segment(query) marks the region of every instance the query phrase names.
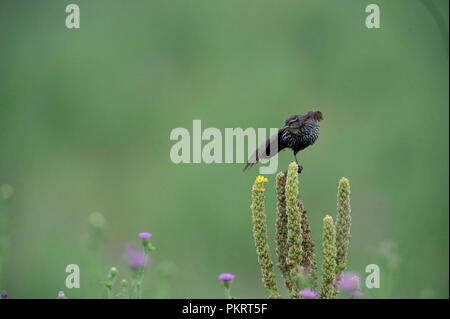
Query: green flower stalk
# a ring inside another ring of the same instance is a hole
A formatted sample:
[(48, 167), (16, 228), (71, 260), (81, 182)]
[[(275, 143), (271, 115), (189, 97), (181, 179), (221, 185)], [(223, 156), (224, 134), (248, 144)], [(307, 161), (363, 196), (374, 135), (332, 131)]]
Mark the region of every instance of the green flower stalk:
[(276, 242), (277, 246), (276, 253), (277, 251), (278, 260), (277, 267), (281, 270), (286, 286), (289, 291), (293, 291), (293, 284), (290, 278), (290, 270), (289, 265), (287, 261), (288, 254), (287, 241), (287, 226), (288, 220), (286, 212), (286, 196), (285, 192), (286, 180), (286, 176), (283, 172), (279, 172), (276, 177), (277, 205), (276, 235)]
[(286, 211), (288, 219), (287, 226), (288, 263), (291, 269), (291, 270), (299, 266), (302, 261), (302, 240), (301, 217), (298, 204), (298, 165), (294, 162), (289, 164), (286, 181)]
[(140, 300), (142, 292), (142, 287), (144, 276), (144, 268), (145, 263), (148, 258), (148, 254), (156, 249), (150, 242), (150, 238), (152, 237), (152, 234), (148, 232), (140, 232), (139, 235), (143, 249), (142, 261), (143, 263), (142, 267), (137, 268), (135, 276), (135, 284), (134, 284), (136, 292), (136, 298)]
[(337, 256), (336, 260), (337, 264), (336, 269), (336, 274), (338, 275), (346, 269), (347, 265), (347, 256), (350, 238), (351, 217), (350, 196), (350, 184), (348, 178), (342, 177), (339, 182), (338, 186), (337, 203), (336, 233), (336, 240)]
[(334, 283), (335, 283), (336, 261), (336, 252), (335, 235), (335, 231), (332, 217), (327, 215), (323, 220), (323, 241), (322, 243), (323, 247), (322, 254), (323, 252), (322, 269), (322, 285), (320, 295), (320, 299), (330, 299), (335, 297), (336, 293)]
[(274, 271), (267, 240), (267, 227), (264, 202), (265, 200), (265, 194), (264, 183), (268, 181), (267, 179), (262, 176), (258, 176), (255, 181), (252, 188), (252, 204), (250, 207), (252, 211), (253, 233), (258, 259), (261, 269), (263, 282), (265, 286), (270, 292), (270, 298), (278, 298), (279, 296), (275, 279)]
[(229, 273), (223, 273), (219, 275), (218, 279), (223, 282), (224, 287), (225, 295), (227, 299), (234, 299), (231, 295), (230, 288), (231, 284), (235, 277), (233, 274)]
[(127, 280), (123, 279), (120, 283), (121, 291), (121, 297), (124, 299), (128, 299), (129, 297), (129, 285)]
[(113, 290), (118, 271), (116, 267), (112, 267), (109, 272), (107, 276), (107, 280), (105, 284), (106, 290), (107, 288), (107, 293), (108, 299), (111, 299), (113, 296)]

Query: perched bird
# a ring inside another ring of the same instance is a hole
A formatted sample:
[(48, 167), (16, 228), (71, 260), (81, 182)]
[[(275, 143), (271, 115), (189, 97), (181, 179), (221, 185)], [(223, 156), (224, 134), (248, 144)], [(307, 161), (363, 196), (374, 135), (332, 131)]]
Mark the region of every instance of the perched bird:
[[(298, 166), (297, 153), (300, 151), (313, 144), (319, 136), (319, 127), (318, 122), (324, 119), (321, 111), (310, 111), (303, 115), (293, 115), (286, 120), (283, 127), (278, 132), (272, 136), (256, 150), (248, 160), (245, 166), (244, 171), (253, 165), (261, 159), (268, 159), (276, 155), (280, 151), (287, 148), (292, 149), (296, 163)], [(299, 164), (299, 172), (300, 174), (303, 168)]]

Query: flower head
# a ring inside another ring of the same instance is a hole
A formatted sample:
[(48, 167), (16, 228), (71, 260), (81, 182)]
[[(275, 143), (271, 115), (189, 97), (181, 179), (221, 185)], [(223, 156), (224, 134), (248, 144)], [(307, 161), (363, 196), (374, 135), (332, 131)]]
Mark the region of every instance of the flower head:
[(337, 279), (337, 286), (339, 291), (344, 292), (352, 292), (360, 289), (360, 279), (359, 277), (356, 273), (352, 272), (342, 272)]
[(152, 234), (148, 232), (141, 232), (140, 234), (139, 232), (139, 237), (143, 240), (147, 240), (152, 237)]
[(57, 299), (65, 299), (65, 295), (63, 291), (59, 291), (58, 294)]
[(149, 264), (149, 256), (147, 255), (143, 252), (135, 247), (130, 245), (126, 247), (126, 251), (125, 254), (126, 258), (128, 261), (130, 268), (134, 270), (144, 268)]
[(235, 276), (233, 274), (229, 273), (223, 273), (219, 275), (218, 279), (221, 281), (230, 281), (234, 280)]
[(3, 290), (0, 295), (0, 299), (7, 299), (8, 295), (6, 291), (7, 290)]
[(299, 291), (299, 295), (304, 298), (311, 299), (315, 299), (317, 296), (317, 294), (313, 291), (309, 289), (304, 289)]

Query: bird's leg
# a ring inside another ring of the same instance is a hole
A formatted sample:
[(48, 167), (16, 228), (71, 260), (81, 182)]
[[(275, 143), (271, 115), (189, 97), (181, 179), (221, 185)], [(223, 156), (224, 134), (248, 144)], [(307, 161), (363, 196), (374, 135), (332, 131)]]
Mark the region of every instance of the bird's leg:
[(295, 151), (294, 153), (294, 156), (296, 163), (298, 167), (298, 174), (300, 174), (302, 172), (303, 168), (301, 165), (299, 165), (296, 155)]

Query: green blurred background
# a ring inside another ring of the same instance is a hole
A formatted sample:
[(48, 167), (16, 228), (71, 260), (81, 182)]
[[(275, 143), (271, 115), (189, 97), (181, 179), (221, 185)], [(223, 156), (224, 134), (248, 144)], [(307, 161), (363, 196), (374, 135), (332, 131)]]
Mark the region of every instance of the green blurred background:
[[(10, 298), (54, 298), (61, 288), (69, 298), (94, 298), (106, 296), (102, 283), (110, 266), (118, 266), (121, 278), (129, 275), (123, 249), (127, 243), (137, 243), (137, 232), (150, 231), (157, 249), (146, 272), (143, 296), (149, 298), (221, 298), (224, 294), (216, 275), (227, 271), (237, 275), (231, 293), (240, 298), (263, 298), (269, 295), (262, 285), (251, 231), (250, 188), (258, 169), (242, 174), (242, 164), (173, 164), (169, 158), (171, 129), (178, 127), (192, 128), (192, 120), (201, 119), (203, 127), (279, 128), (288, 116), (319, 108), (324, 114), (319, 141), (299, 155), (303, 167), (300, 194), (308, 211), (320, 266), (321, 223), (325, 213), (335, 216), (337, 180), (344, 175), (351, 181), (353, 218), (349, 268), (365, 276), (365, 266), (374, 263), (381, 267), (381, 288), (363, 290), (367, 298), (449, 298), (449, 146), (448, 1), (431, 1), (431, 8), (418, 1), (376, 1), (381, 10), (381, 30), (365, 28), (365, 7), (372, 1), (239, 1), (117, 1), (73, 1), (81, 7), (81, 29), (65, 29), (65, 8), (71, 1), (0, 1), (0, 180), (5, 198), (11, 185), (15, 193), (0, 205), (3, 219), (0, 290), (7, 289)], [(97, 210), (105, 216), (107, 226), (101, 247), (90, 246), (88, 215)], [(274, 253), (275, 195), (274, 176), (270, 174), (266, 201), (271, 249)], [(66, 264), (77, 263), (81, 270), (81, 289), (65, 289)], [(293, 157), (285, 151), (279, 157), (279, 168), (284, 170)], [(171, 278), (161, 277), (161, 271), (169, 272)]]

